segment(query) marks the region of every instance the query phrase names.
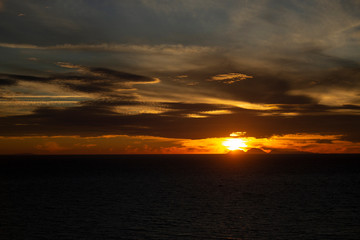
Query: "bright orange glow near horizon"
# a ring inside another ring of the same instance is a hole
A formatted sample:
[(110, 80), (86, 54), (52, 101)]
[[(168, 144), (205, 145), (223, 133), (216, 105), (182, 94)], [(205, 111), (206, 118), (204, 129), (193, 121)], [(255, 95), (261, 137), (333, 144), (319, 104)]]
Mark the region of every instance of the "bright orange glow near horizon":
[(245, 150), (242, 148), (247, 148), (247, 146), (244, 140), (237, 138), (228, 138), (230, 139), (226, 139), (222, 144), (223, 146), (227, 147), (227, 149), (232, 151), (237, 150)]
[[(342, 140), (340, 135), (289, 134), (285, 135), (275, 135), (267, 138), (245, 137), (228, 137), (196, 139), (165, 138), (161, 137), (143, 136), (113, 135), (105, 135), (97, 137), (63, 136), (38, 136), (16, 137), (0, 137), (0, 154), (102, 154), (224, 154), (230, 151), (242, 150), (246, 152), (251, 149), (259, 149), (266, 152), (279, 153), (294, 153), (298, 152), (317, 153), (359, 153), (359, 148), (357, 143)], [(322, 140), (319, 144), (319, 139)]]

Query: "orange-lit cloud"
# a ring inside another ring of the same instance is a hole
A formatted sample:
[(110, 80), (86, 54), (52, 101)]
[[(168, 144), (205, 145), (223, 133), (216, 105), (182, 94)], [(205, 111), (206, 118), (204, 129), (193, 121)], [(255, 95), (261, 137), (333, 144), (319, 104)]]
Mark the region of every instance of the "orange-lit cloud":
[(246, 135), (246, 132), (234, 132), (229, 135), (232, 137), (240, 137)]
[(224, 83), (230, 84), (241, 81), (246, 79), (253, 78), (253, 76), (245, 75), (247, 74), (237, 73), (227, 73), (225, 74), (219, 74), (214, 76), (209, 80), (212, 81), (220, 81)]
[(358, 144), (348, 141), (340, 140), (342, 136), (338, 135), (330, 135), (308, 134), (289, 134), (285, 135), (276, 135), (269, 138), (256, 138), (248, 137), (246, 138), (248, 147), (255, 148), (259, 148), (273, 150), (276, 152), (280, 150), (285, 151), (296, 151), (318, 153), (337, 153), (356, 152), (360, 152), (360, 147)]
[(65, 147), (60, 146), (58, 143), (54, 142), (45, 142), (45, 143), (37, 145), (36, 146), (35, 148), (40, 151), (43, 152), (53, 153), (57, 153), (68, 149)]
[[(246, 151), (253, 148), (258, 148), (267, 152), (280, 153), (293, 152), (295, 151), (319, 153), (346, 153), (355, 152), (360, 153), (360, 145), (348, 141), (340, 140), (340, 135), (293, 134), (289, 135), (275, 136), (268, 138), (240, 137), (232, 137), (197, 139), (179, 139), (143, 136), (112, 135), (95, 137), (63, 136), (56, 136), (52, 137), (44, 136), (20, 137), (0, 137), (0, 154), (18, 154), (22, 153), (45, 154), (144, 154), (219, 154), (226, 153), (232, 150), (240, 149)], [(223, 143), (230, 139), (241, 140), (241, 146), (237, 146), (235, 149), (231, 149)], [(21, 145), (21, 148), (17, 147)]]
[(210, 111), (202, 111), (197, 113), (187, 114), (186, 113), (186, 117), (193, 118), (206, 118), (211, 116), (218, 115), (230, 114), (233, 113), (229, 110), (212, 110)]

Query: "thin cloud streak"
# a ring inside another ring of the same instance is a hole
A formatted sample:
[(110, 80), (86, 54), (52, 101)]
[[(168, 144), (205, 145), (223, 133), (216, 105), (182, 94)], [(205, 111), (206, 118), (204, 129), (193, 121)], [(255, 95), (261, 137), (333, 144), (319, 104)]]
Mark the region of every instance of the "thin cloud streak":
[(28, 44), (0, 43), (0, 47), (6, 48), (21, 49), (47, 50), (58, 50), (81, 51), (103, 51), (118, 52), (131, 53), (154, 54), (168, 54), (175, 55), (184, 54), (188, 54), (207, 53), (216, 51), (218, 49), (204, 46), (185, 46), (181, 44), (177, 44), (171, 45), (172, 44), (154, 45), (145, 45), (123, 44), (110, 44), (106, 43), (93, 45), (94, 44), (78, 44), (80, 45), (72, 44), (66, 44), (50, 46), (43, 46)]
[(253, 76), (249, 76), (245, 74), (239, 73), (229, 73), (225, 74), (219, 74), (215, 76), (211, 77), (212, 78), (208, 80), (211, 81), (220, 81), (227, 84), (233, 84), (233, 83), (241, 81), (246, 79), (253, 78)]

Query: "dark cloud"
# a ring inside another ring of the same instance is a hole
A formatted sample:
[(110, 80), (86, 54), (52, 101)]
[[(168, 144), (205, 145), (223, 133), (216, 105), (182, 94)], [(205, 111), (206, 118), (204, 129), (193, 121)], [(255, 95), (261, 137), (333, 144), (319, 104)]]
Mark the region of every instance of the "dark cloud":
[[(203, 81), (201, 87), (208, 89), (216, 89), (217, 93), (230, 95), (235, 100), (257, 103), (279, 104), (278, 109), (268, 110), (252, 110), (221, 104), (173, 102), (142, 102), (132, 95), (115, 93), (117, 89), (126, 88), (126, 84), (141, 83), (154, 83), (154, 78), (104, 68), (76, 67), (80, 71), (57, 74), (52, 74), (44, 77), (24, 75), (0, 74), (6, 86), (22, 81), (54, 84), (80, 92), (95, 93), (103, 94), (100, 98), (81, 102), (80, 106), (56, 108), (46, 107), (37, 108), (32, 114), (0, 118), (0, 124), (3, 136), (64, 135), (97, 136), (113, 134), (145, 135), (175, 138), (183, 138), (194, 139), (212, 137), (223, 137), (234, 131), (242, 131), (253, 137), (268, 137), (275, 135), (306, 133), (343, 135), (345, 140), (360, 141), (358, 124), (360, 116), (345, 111), (359, 111), (360, 107), (356, 105), (328, 106), (316, 103), (313, 99), (303, 96), (293, 96), (288, 93), (294, 88), (286, 79), (278, 76), (266, 76), (259, 74), (250, 79), (245, 79), (231, 84)], [(161, 113), (153, 114), (119, 112), (114, 109), (118, 107), (157, 107), (161, 109)], [(229, 114), (205, 114), (207, 112), (225, 110)], [(205, 118), (193, 118), (190, 116), (200, 114)]]
[(116, 81), (133, 82), (152, 82), (155, 80), (154, 79), (147, 77), (134, 74), (127, 73), (125, 72), (117, 71), (105, 68), (89, 68), (89, 69), (91, 73), (100, 74), (107, 78), (110, 78), (118, 80)]
[(163, 114), (165, 114), (171, 116), (175, 116), (184, 117), (190, 114), (200, 114), (204, 112), (208, 112), (220, 110), (229, 110), (229, 111), (234, 108), (226, 105), (215, 104), (197, 103), (199, 104), (192, 103), (172, 102), (170, 103), (161, 103), (161, 106), (166, 109), (168, 109), (169, 110)]
[(316, 140), (316, 143), (320, 143), (331, 144), (333, 143), (333, 140), (324, 139), (323, 139)]
[(0, 85), (15, 85), (19, 81), (46, 83), (50, 83), (62, 86), (79, 92), (96, 93), (110, 93), (120, 89), (127, 89), (131, 87), (125, 84), (140, 83), (153, 83), (157, 81), (152, 78), (129, 73), (117, 71), (105, 68), (94, 68), (80, 67), (84, 70), (76, 73), (69, 73), (55, 74), (43, 77), (27, 75), (7, 74), (0, 74)]
[(105, 98), (94, 100), (89, 101), (85, 101), (81, 102), (85, 105), (90, 106), (106, 107), (123, 106), (143, 105), (145, 103), (137, 101), (137, 98), (133, 96), (127, 95), (117, 95), (116, 98)]
[(14, 85), (16, 84), (16, 80), (10, 79), (0, 79), (0, 86), (7, 86)]
[[(277, 114), (279, 115), (285, 113), (295, 113), (299, 115), (326, 115), (333, 114), (337, 111), (344, 115), (346, 110), (353, 110), (357, 111), (358, 109), (360, 112), (360, 106), (354, 105), (331, 106), (330, 106), (319, 104), (313, 103), (315, 104), (286, 104), (280, 105), (278, 109), (273, 109), (275, 110), (268, 111), (268, 113)], [(348, 115), (352, 115), (352, 113), (348, 113)]]
[(0, 72), (0, 77), (4, 79), (4, 80), (11, 81), (15, 84), (18, 83), (16, 82), (22, 80), (20, 81), (37, 82), (48, 82), (52, 80), (53, 79), (45, 77), (41, 77), (26, 75), (8, 74), (1, 74)]
[[(213, 105), (173, 104), (174, 109), (168, 104), (168, 112), (160, 114), (138, 114), (134, 115), (120, 114), (113, 111), (113, 104), (101, 103), (92, 104), (88, 103), (81, 106), (65, 108), (39, 108), (30, 115), (2, 117), (0, 121), (3, 136), (60, 135), (98, 136), (110, 134), (146, 135), (173, 138), (181, 138), (194, 139), (212, 137), (223, 137), (234, 131), (247, 131), (247, 136), (258, 137), (269, 137), (273, 135), (293, 134), (302, 133), (343, 135), (345, 140), (360, 141), (358, 133), (360, 129), (359, 122), (360, 116), (332, 114), (322, 115), (302, 115), (294, 117), (287, 117), (275, 115), (263, 116), (264, 111), (249, 110), (238, 108), (231, 108), (232, 114), (208, 116), (207, 118), (190, 118), (183, 115), (203, 110), (219, 109), (218, 106)], [(124, 105), (130, 104), (142, 105), (138, 102), (117, 102)]]
[(100, 93), (111, 92), (113, 87), (113, 84), (109, 82), (105, 81), (99, 81), (97, 82), (93, 82), (79, 83), (81, 84), (75, 83), (62, 83), (62, 85), (67, 87), (73, 90), (81, 92), (94, 93)]
[(316, 84), (320, 86), (328, 86), (335, 87), (348, 88), (359, 87), (360, 83), (359, 84), (360, 74), (360, 67), (359, 65), (355, 67), (339, 67), (322, 73), (316, 80)]
[[(103, 68), (88, 68), (83, 67), (82, 71), (58, 74), (42, 77), (37, 76), (2, 74), (4, 85), (12, 85), (19, 81), (51, 83), (81, 92), (102, 93), (104, 97), (88, 101), (83, 101), (80, 106), (63, 108), (56, 108), (44, 107), (36, 109), (31, 115), (0, 117), (0, 124), (3, 130), (2, 135), (7, 136), (38, 135), (68, 135), (97, 136), (109, 134), (148, 135), (154, 136), (184, 138), (224, 137), (235, 130), (247, 132), (248, 136), (261, 137), (269, 137), (273, 135), (304, 133), (329, 134), (339, 134), (352, 141), (360, 141), (357, 131), (360, 116), (346, 113), (345, 110), (358, 111), (360, 107), (356, 105), (332, 106), (317, 104), (312, 99), (302, 96), (292, 96), (287, 93), (292, 89), (290, 84), (282, 78), (268, 77), (261, 76), (243, 80), (230, 85), (211, 82), (202, 82), (208, 86), (217, 88), (218, 92), (230, 94), (237, 100), (259, 103), (280, 104), (278, 109), (261, 111), (244, 109), (220, 104), (169, 102), (152, 103), (148, 102), (141, 102), (134, 96), (123, 94), (111, 96), (114, 91), (127, 83), (152, 83), (154, 78)], [(114, 111), (117, 106), (135, 106), (140, 108), (150, 106), (160, 107), (163, 112), (156, 114), (130, 114)], [(203, 115), (207, 118), (190, 118), (190, 114), (199, 114), (226, 109), (230, 114)]]
[(230, 94), (231, 97), (236, 100), (245, 101), (254, 103), (275, 104), (307, 104), (312, 103), (315, 101), (309, 97), (300, 95), (298, 96), (290, 95), (289, 93), (293, 88), (289, 82), (279, 77), (265, 76), (261, 76), (261, 74), (253, 74), (256, 75), (252, 78), (248, 78), (238, 82), (231, 84), (226, 84), (215, 82), (207, 83), (212, 89), (225, 93)]

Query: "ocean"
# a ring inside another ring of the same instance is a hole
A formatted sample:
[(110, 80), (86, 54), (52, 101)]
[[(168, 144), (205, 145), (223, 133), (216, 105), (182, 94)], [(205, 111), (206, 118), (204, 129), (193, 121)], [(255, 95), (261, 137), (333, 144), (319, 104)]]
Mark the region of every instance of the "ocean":
[(360, 155), (326, 155), (314, 154), (292, 155), (253, 154), (233, 155), (127, 155), (61, 156), (0, 156), (0, 239), (8, 240), (41, 239), (200, 239), (360, 239)]

